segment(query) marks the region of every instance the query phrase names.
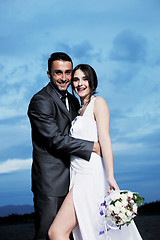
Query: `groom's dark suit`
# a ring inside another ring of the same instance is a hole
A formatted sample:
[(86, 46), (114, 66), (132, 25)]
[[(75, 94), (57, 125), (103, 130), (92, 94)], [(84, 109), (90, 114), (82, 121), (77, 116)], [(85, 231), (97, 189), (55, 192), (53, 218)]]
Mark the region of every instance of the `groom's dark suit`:
[[(71, 154), (75, 155), (89, 161), (93, 146), (93, 142), (85, 141), (79, 139), (75, 139), (69, 136), (70, 129), (72, 120), (76, 117), (79, 107), (79, 103), (77, 99), (69, 93), (67, 93), (68, 97), (70, 111), (68, 111), (64, 104), (61, 100), (54, 88), (49, 84), (36, 94), (35, 94), (31, 100), (28, 111), (28, 115), (30, 119), (32, 131), (33, 153), (32, 176), (32, 190), (36, 199), (37, 196), (53, 198), (56, 197), (63, 197), (67, 194), (69, 185), (69, 167), (70, 163), (69, 159)], [(50, 219), (44, 221), (49, 221), (48, 226), (50, 225), (53, 220), (57, 211), (57, 203), (50, 205), (50, 213), (48, 213)], [(37, 202), (35, 208), (39, 207)], [(38, 239), (46, 239), (42, 237), (37, 238)], [(56, 208), (54, 212), (54, 208)]]

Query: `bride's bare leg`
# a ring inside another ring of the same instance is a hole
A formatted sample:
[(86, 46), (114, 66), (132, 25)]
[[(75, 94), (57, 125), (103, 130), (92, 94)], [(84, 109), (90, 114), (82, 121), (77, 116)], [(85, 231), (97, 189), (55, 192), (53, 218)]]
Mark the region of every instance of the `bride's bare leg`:
[(66, 197), (59, 211), (50, 228), (48, 233), (50, 240), (69, 240), (70, 233), (77, 224), (77, 220), (74, 206), (73, 201), (73, 188), (72, 188)]

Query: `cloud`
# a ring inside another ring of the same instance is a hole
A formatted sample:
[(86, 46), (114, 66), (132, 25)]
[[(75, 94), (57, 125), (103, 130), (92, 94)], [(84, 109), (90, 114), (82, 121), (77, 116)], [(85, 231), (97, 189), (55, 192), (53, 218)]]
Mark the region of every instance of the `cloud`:
[(0, 101), (1, 99), (0, 114), (0, 120), (2, 119), (11, 118), (17, 116), (22, 116), (26, 115), (27, 107), (27, 105), (25, 97), (25, 93), (26, 89), (23, 87), (19, 89), (13, 88), (9, 88), (7, 93), (2, 95), (1, 94)]
[[(140, 70), (139, 71), (139, 67), (135, 66), (132, 67), (132, 68), (129, 66), (128, 65), (125, 69), (125, 66), (123, 70), (123, 68), (116, 68), (113, 73), (111, 79), (110, 77), (110, 81), (116, 84), (117, 86), (118, 84), (118, 88), (122, 88), (122, 89), (124, 88), (123, 84), (126, 84), (135, 79), (135, 78), (138, 74)], [(125, 85), (125, 89), (126, 91), (126, 87)]]
[(160, 57), (158, 57), (155, 62), (155, 65), (159, 66), (160, 64)]
[(30, 169), (31, 167), (32, 160), (31, 158), (29, 159), (8, 159), (7, 161), (0, 163), (0, 174), (5, 173), (7, 173), (19, 170)]
[[(26, 58), (21, 60), (16, 56), (13, 58), (4, 58), (0, 57), (0, 65), (1, 75), (0, 82), (1, 86), (0, 91), (0, 103), (1, 101), (0, 110), (0, 120), (15, 117), (22, 116), (26, 115), (28, 105), (30, 100), (34, 93), (35, 93), (48, 83), (48, 78), (46, 73), (47, 69), (46, 65), (46, 71), (43, 70), (42, 61), (41, 56), (36, 61), (36, 57), (29, 60), (29, 62)], [(5, 67), (1, 64), (6, 61)]]
[(0, 66), (0, 73), (4, 68), (4, 67), (1, 63)]
[(143, 143), (136, 143), (122, 142), (123, 141), (115, 143), (112, 144), (113, 148), (113, 152), (119, 155), (124, 155), (122, 156), (130, 154), (135, 155), (137, 154), (137, 150), (139, 153), (144, 146)]
[(96, 60), (100, 62), (102, 61), (102, 59), (101, 52), (94, 49), (94, 46), (87, 40), (80, 43), (70, 45), (65, 43), (62, 43), (58, 44), (58, 48), (62, 49), (62, 51), (64, 51), (70, 55), (71, 55), (71, 57), (77, 60), (77, 58), (79, 62), (87, 62), (87, 63), (91, 61)]
[[(14, 156), (16, 159), (15, 154), (17, 155), (18, 153), (22, 155), (18, 157), (19, 158), (26, 158), (24, 157), (23, 156), (23, 152), (21, 151), (21, 147), (23, 150), (25, 154), (25, 149), (27, 144), (28, 145), (30, 141), (30, 130), (29, 121), (26, 116), (25, 118), (14, 118), (6, 120), (1, 121), (0, 128), (1, 135), (0, 142), (0, 147), (1, 145), (0, 152), (0, 161), (4, 159), (10, 158), (10, 157), (7, 156), (9, 155), (11, 150), (9, 149), (13, 148), (12, 154), (14, 154)], [(15, 148), (15, 153), (13, 152), (14, 150)]]
[(135, 33), (129, 30), (124, 30), (117, 35), (113, 41), (113, 47), (110, 52), (110, 60), (119, 61), (126, 61), (131, 63), (144, 62), (146, 61), (147, 52), (146, 45), (147, 47), (147, 42), (145, 38), (143, 36), (135, 34)]

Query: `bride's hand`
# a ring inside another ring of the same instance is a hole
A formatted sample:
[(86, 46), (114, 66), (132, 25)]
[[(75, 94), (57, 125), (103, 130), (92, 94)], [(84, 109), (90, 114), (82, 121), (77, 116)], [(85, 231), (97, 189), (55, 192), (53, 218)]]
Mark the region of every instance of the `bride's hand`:
[(119, 190), (119, 188), (117, 184), (115, 178), (114, 180), (114, 176), (113, 178), (108, 178), (107, 181), (109, 185), (109, 189), (107, 193), (110, 193), (114, 190)]

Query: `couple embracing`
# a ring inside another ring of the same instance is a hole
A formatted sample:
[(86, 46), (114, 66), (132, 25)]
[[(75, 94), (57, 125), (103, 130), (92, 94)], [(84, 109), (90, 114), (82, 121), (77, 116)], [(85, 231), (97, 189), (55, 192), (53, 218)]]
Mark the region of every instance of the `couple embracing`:
[[(105, 195), (113, 189), (119, 189), (114, 177), (112, 147), (109, 132), (109, 128), (110, 116), (107, 104), (102, 97), (95, 97), (96, 90), (98, 82), (96, 74), (93, 68), (86, 64), (80, 64), (73, 69), (73, 64), (71, 58), (66, 54), (62, 52), (57, 52), (52, 54), (48, 60), (48, 69), (47, 73), (50, 80), (47, 86), (33, 96), (29, 105), (28, 114), (31, 123), (32, 133), (33, 153), (32, 176), (32, 189), (34, 196), (35, 222), (35, 240), (44, 240), (48, 239), (55, 240), (68, 240), (72, 231), (74, 240), (90, 240), (105, 239), (105, 235), (99, 238), (101, 217), (98, 211), (98, 205)], [(117, 230), (110, 234), (110, 238), (113, 240), (119, 239), (140, 240), (141, 238), (133, 222), (129, 227), (124, 227), (123, 230)], [(66, 90), (71, 83), (73, 95)], [(74, 96), (74, 92), (80, 97), (81, 107), (80, 107), (78, 99)]]

